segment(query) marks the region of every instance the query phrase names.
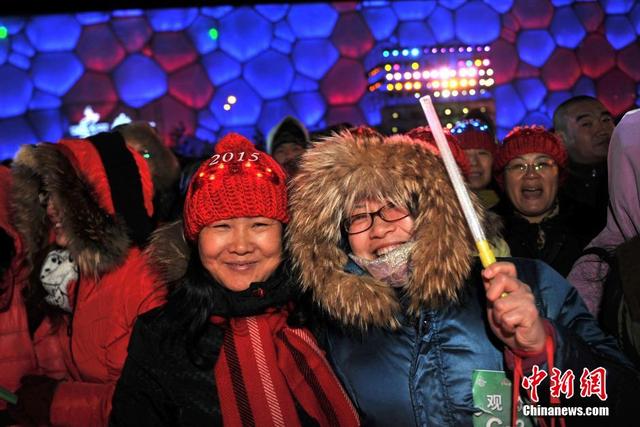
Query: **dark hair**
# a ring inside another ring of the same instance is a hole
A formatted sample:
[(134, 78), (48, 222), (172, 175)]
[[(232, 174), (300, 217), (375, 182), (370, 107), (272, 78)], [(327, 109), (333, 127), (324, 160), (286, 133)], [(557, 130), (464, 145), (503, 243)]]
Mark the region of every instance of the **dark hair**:
[(568, 99), (561, 103), (555, 110), (553, 114), (553, 122), (554, 130), (564, 130), (565, 128), (566, 117), (567, 111), (571, 106), (581, 102), (591, 101), (600, 103), (600, 101), (592, 96), (584, 95), (579, 95)]
[(185, 275), (170, 285), (166, 304), (163, 311), (171, 323), (180, 326), (177, 330), (181, 336), (170, 337), (174, 340), (183, 340), (189, 357), (195, 365), (203, 369), (213, 367), (217, 359), (219, 350), (222, 346), (223, 332), (214, 327), (209, 319), (214, 309), (214, 303), (216, 296), (216, 287), (212, 285), (212, 279), (202, 264), (196, 247), (192, 247), (192, 254)]

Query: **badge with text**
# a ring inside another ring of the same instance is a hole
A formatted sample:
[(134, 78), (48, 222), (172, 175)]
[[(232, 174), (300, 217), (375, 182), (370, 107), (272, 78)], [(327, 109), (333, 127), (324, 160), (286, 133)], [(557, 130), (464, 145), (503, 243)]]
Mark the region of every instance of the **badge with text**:
[[(477, 410), (473, 418), (473, 423), (474, 427), (484, 427), (511, 426), (512, 381), (506, 375), (504, 371), (479, 370), (474, 370), (472, 377), (472, 386), (473, 402)], [(531, 427), (535, 425), (530, 418), (525, 416), (522, 412), (522, 400), (518, 401), (518, 414), (516, 427)]]

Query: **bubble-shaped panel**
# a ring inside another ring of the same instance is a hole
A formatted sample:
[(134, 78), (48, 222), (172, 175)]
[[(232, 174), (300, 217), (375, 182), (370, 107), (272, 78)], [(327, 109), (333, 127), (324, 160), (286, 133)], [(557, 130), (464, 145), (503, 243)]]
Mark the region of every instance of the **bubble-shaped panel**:
[(573, 5), (576, 14), (582, 22), (585, 28), (588, 32), (592, 32), (597, 30), (601, 24), (604, 18), (604, 14), (598, 2), (585, 2), (583, 3), (578, 3)]
[(4, 64), (7, 59), (9, 52), (10, 43), (8, 39), (3, 39), (5, 40), (0, 40), (0, 65)]
[(318, 39), (314, 40), (301, 40), (295, 44), (292, 56), (295, 68), (300, 73), (308, 77), (315, 79), (319, 79), (323, 77), (328, 70), (332, 67), (339, 57), (339, 53), (329, 40), (323, 39)]
[(634, 80), (640, 82), (640, 46), (637, 42), (628, 46), (624, 49), (618, 53), (618, 67)]
[(147, 11), (147, 14), (150, 24), (154, 31), (181, 31), (187, 28), (194, 21), (198, 14), (198, 8), (175, 8), (173, 9), (160, 9)]
[(557, 48), (542, 69), (541, 76), (548, 89), (556, 91), (570, 89), (577, 81), (581, 74), (581, 69), (574, 52), (564, 48)]
[(56, 109), (60, 107), (62, 103), (59, 97), (43, 92), (34, 89), (33, 95), (30, 102), (29, 101), (28, 109), (32, 110), (45, 109)]
[(326, 100), (330, 106), (357, 103), (365, 91), (367, 83), (363, 67), (361, 63), (351, 59), (341, 58), (332, 68), (321, 82), (320, 89)]
[(397, 17), (391, 8), (387, 7), (374, 7), (363, 9), (362, 13), (374, 38), (379, 41), (388, 39), (393, 33), (398, 21)]
[(530, 78), (539, 77), (540, 73), (540, 68), (530, 65), (525, 62), (520, 62), (516, 74), (516, 78)]
[(140, 107), (157, 98), (166, 93), (167, 87), (167, 76), (159, 65), (151, 59), (145, 56), (138, 54), (132, 54), (123, 61), (116, 69), (114, 73), (114, 80), (120, 99), (130, 106), (136, 108)]
[(511, 81), (515, 75), (519, 59), (515, 48), (512, 44), (505, 41), (505, 40), (500, 39), (491, 45), (490, 57), (492, 67), (494, 70), (494, 79), (496, 84), (500, 84)]
[(169, 33), (156, 33), (153, 38), (152, 43), (153, 55), (156, 60), (164, 70), (170, 73), (195, 61), (198, 56), (196, 51), (190, 41), (184, 32), (171, 32)]
[(141, 9), (117, 9), (112, 12), (112, 16), (117, 18), (124, 17), (139, 17), (144, 15), (144, 11)]
[(213, 28), (217, 29), (217, 25), (216, 21), (208, 17), (202, 16), (198, 16), (191, 26), (189, 27), (187, 31), (195, 47), (200, 54), (206, 54), (216, 49), (218, 45), (217, 38), (212, 38), (208, 32)]
[(442, 6), (449, 9), (455, 9), (462, 5), (467, 0), (439, 0), (437, 3)]
[(555, 48), (554, 40), (546, 30), (523, 30), (518, 36), (517, 43), (517, 47), (520, 58), (524, 61), (534, 66), (539, 67), (545, 63)]
[(85, 26), (88, 26), (107, 22), (110, 18), (110, 14), (107, 12), (85, 12), (81, 13), (77, 13), (75, 16), (79, 23)]
[(9, 35), (14, 35), (20, 32), (24, 27), (26, 23), (26, 18), (13, 16), (5, 16), (0, 18), (1, 25), (3, 25), (7, 28)]
[(520, 125), (539, 125), (544, 127), (548, 129), (552, 127), (553, 123), (551, 118), (547, 114), (540, 112), (535, 111), (527, 114), (521, 122)]
[(205, 71), (200, 63), (195, 63), (184, 68), (174, 73), (169, 76), (169, 93), (182, 103), (192, 108), (197, 109), (205, 107), (210, 101), (214, 91)]
[(287, 21), (282, 21), (277, 23), (275, 27), (274, 35), (278, 38), (290, 42), (294, 42), (296, 39), (296, 37)]
[(26, 33), (32, 45), (38, 50), (42, 52), (47, 52), (73, 50), (76, 45), (82, 30), (80, 23), (71, 15), (46, 15), (33, 17), (26, 26)]
[(100, 103), (112, 103), (116, 102), (118, 98), (111, 79), (105, 74), (88, 71), (84, 73), (80, 79), (65, 95), (63, 99), (65, 105), (75, 105), (82, 109), (87, 105), (95, 102)]
[(134, 52), (143, 48), (151, 37), (152, 31), (144, 17), (124, 17), (122, 18), (115, 18), (110, 23), (114, 32), (124, 47), (129, 52)]
[(334, 8), (326, 4), (315, 3), (317, 4), (298, 4), (292, 5), (287, 17), (287, 19), (294, 33), (301, 38), (316, 38), (329, 37), (333, 30), (338, 18), (338, 14)]
[(547, 97), (546, 102), (545, 100), (546, 111), (551, 117), (553, 114), (559, 105), (573, 96), (571, 92), (567, 91), (558, 91), (556, 92), (550, 92)]
[(455, 34), (453, 15), (451, 11), (439, 6), (434, 9), (427, 22), (432, 30), (437, 43), (443, 43), (449, 41), (454, 38)]
[(333, 106), (328, 109), (326, 120), (326, 124), (330, 126), (343, 123), (349, 123), (355, 126), (366, 124), (366, 121), (362, 112), (357, 105), (351, 105), (349, 106)]
[(24, 116), (9, 118), (11, 119), (0, 120), (0, 160), (9, 159), (13, 159), (22, 144), (33, 144), (39, 141), (33, 130)]
[(270, 101), (264, 103), (260, 117), (257, 124), (260, 131), (263, 135), (268, 135), (269, 131), (282, 120), (285, 116), (295, 116), (295, 111), (287, 99), (279, 99)]
[(627, 75), (618, 69), (613, 69), (596, 82), (596, 89), (597, 97), (610, 112), (614, 117), (621, 114), (634, 105), (635, 97), (635, 82)]
[(505, 84), (497, 87), (494, 91), (494, 96), (496, 107), (496, 124), (501, 127), (510, 128), (520, 123), (527, 111), (515, 88), (509, 84)]
[[(242, 80), (235, 80), (218, 88), (216, 93), (209, 107), (218, 121), (223, 126), (247, 126), (255, 124), (259, 117), (261, 110), (261, 106), (262, 100), (248, 84)], [(233, 95), (237, 101), (232, 105), (228, 104), (228, 98)], [(227, 109), (223, 108), (226, 104), (231, 106)]]
[(515, 0), (512, 11), (520, 23), (523, 29), (528, 29), (547, 28), (551, 21), (554, 10), (553, 5), (547, 0), (538, 0), (534, 1), (526, 0)]
[(563, 7), (556, 10), (552, 21), (550, 30), (558, 46), (574, 49), (578, 46), (585, 36), (586, 32), (577, 16), (571, 7)]
[(9, 45), (11, 45), (11, 49), (15, 52), (19, 53), (26, 56), (31, 57), (35, 54), (35, 50), (29, 41), (24, 34), (25, 33), (21, 33), (11, 37), (11, 44), (8, 38), (0, 41), (0, 52), (4, 49), (8, 49)]
[(432, 0), (414, 1), (408, 0), (410, 1), (391, 2), (391, 6), (398, 17), (400, 21), (423, 20), (428, 17), (436, 6), (436, 1)]
[(296, 116), (308, 127), (315, 125), (322, 119), (325, 113), (326, 107), (324, 100), (318, 92), (314, 91), (315, 92), (302, 92), (289, 95), (289, 98), (296, 112)]
[(24, 70), (28, 70), (31, 68), (31, 64), (29, 58), (23, 55), (19, 54), (15, 52), (13, 52), (9, 55), (8, 60), (8, 62), (18, 68)]
[(220, 20), (219, 42), (220, 48), (239, 61), (244, 61), (267, 49), (271, 41), (271, 23), (251, 9), (242, 8), (235, 10)]
[(196, 115), (194, 110), (179, 102), (169, 95), (165, 95), (140, 109), (140, 120), (153, 121), (157, 123), (157, 129), (161, 136), (165, 141), (169, 140), (171, 132), (179, 127), (183, 127), (186, 135), (193, 135), (196, 124)]
[(11, 65), (4, 65), (0, 67), (0, 118), (5, 118), (19, 115), (25, 112), (32, 95), (33, 85), (27, 73)]
[(242, 68), (238, 62), (223, 52), (215, 51), (202, 57), (202, 62), (211, 82), (216, 86), (224, 84), (240, 76)]
[(266, 18), (273, 22), (277, 22), (286, 16), (289, 6), (285, 4), (284, 5), (268, 4), (266, 5), (256, 5), (255, 7), (256, 11)]
[(229, 14), (234, 9), (233, 6), (220, 6), (216, 7), (201, 7), (201, 13), (206, 16), (212, 17), (216, 19), (219, 19)]
[(425, 22), (415, 21), (411, 21), (407, 22), (401, 22), (398, 26), (397, 32), (399, 41), (402, 46), (410, 47), (419, 46), (431, 46), (435, 44), (435, 38), (431, 30)]
[(619, 50), (633, 42), (637, 39), (633, 26), (626, 16), (607, 16), (605, 23), (605, 27), (606, 37), (614, 48), (614, 49)]
[(571, 4), (574, 3), (575, 0), (551, 0), (551, 2), (554, 6), (559, 7), (566, 6)]
[(318, 81), (310, 79), (301, 75), (297, 74), (294, 78), (291, 89), (291, 92), (304, 92), (317, 90), (319, 86)]
[(638, 6), (635, 6), (629, 16), (630, 19), (634, 27), (637, 34), (640, 35), (640, 4), (636, 5)]
[(490, 5), (493, 9), (500, 13), (505, 13), (512, 9), (513, 4), (513, 0), (484, 0), (485, 2), (486, 3)]
[(220, 129), (220, 125), (210, 110), (204, 109), (199, 112), (197, 117), (197, 121), (199, 125), (204, 127), (214, 132), (216, 132)]
[(51, 53), (43, 53), (39, 54), (34, 58), (31, 70), (34, 85), (39, 89), (54, 95), (61, 96), (65, 94), (77, 81), (82, 75), (84, 70), (82, 65), (74, 53), (68, 52), (55, 52)]
[(469, 44), (487, 44), (492, 42), (499, 36), (501, 24), (499, 15), (489, 6), (477, 0), (473, 0), (466, 3), (456, 11), (455, 23), (456, 33), (461, 42)]
[(340, 52), (342, 56), (353, 58), (357, 58), (368, 52), (374, 46), (374, 40), (366, 24), (359, 13), (343, 13), (340, 17), (331, 37), (331, 40)]
[(68, 127), (68, 122), (62, 117), (60, 109), (49, 109), (43, 110), (29, 111), (28, 116), (30, 122), (36, 134), (39, 141), (57, 141), (63, 137), (65, 133), (65, 127)]
[(609, 42), (601, 34), (589, 34), (584, 40), (577, 50), (577, 56), (583, 73), (590, 78), (598, 78), (615, 66), (615, 52)]
[(593, 80), (585, 76), (582, 76), (575, 85), (572, 92), (574, 96), (586, 95), (589, 96), (596, 97), (595, 82), (594, 84)]
[(100, 24), (86, 27), (83, 32), (78, 43), (76, 50), (79, 57), (87, 69), (103, 72), (109, 72), (123, 60), (126, 54), (125, 50), (111, 30), (111, 27), (107, 24)]
[(271, 47), (275, 50), (279, 52), (287, 55), (291, 53), (292, 48), (292, 44), (290, 42), (280, 39), (273, 39), (271, 45)]
[[(202, 127), (198, 127), (195, 132), (195, 136), (198, 140), (203, 141), (208, 141), (213, 142), (217, 140), (217, 134), (209, 129)], [(193, 153), (190, 157), (203, 157), (199, 153), (197, 154)], [(181, 149), (180, 152), (184, 155), (188, 155)]]
[(246, 81), (265, 99), (271, 99), (281, 97), (288, 93), (295, 73), (288, 57), (272, 50), (264, 52), (248, 62), (245, 66), (243, 75)]
[(601, 4), (607, 14), (625, 14), (630, 11), (633, 6), (635, 2), (632, 0), (602, 0)]
[(530, 78), (528, 79), (522, 79), (515, 81), (514, 85), (528, 110), (535, 110), (541, 105), (547, 93), (547, 90), (544, 84), (538, 78)]

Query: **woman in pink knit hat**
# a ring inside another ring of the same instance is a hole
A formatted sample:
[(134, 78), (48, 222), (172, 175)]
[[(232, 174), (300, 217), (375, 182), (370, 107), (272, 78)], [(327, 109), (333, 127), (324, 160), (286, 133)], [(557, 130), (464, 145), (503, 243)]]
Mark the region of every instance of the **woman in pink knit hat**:
[(570, 212), (564, 212), (558, 202), (558, 190), (567, 162), (567, 153), (562, 143), (557, 136), (540, 126), (515, 127), (505, 138), (494, 159), (494, 170), (497, 182), (503, 188), (512, 206), (512, 213), (506, 217), (505, 238), (510, 247), (512, 256), (540, 259), (546, 262), (564, 276), (568, 274), (574, 262), (580, 254), (585, 244), (571, 228)]

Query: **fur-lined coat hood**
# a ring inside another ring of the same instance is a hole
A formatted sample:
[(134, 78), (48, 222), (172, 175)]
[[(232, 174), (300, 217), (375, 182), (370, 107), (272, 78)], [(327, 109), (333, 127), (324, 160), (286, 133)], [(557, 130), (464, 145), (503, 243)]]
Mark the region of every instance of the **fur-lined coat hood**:
[[(153, 213), (153, 186), (149, 170), (143, 157), (124, 145), (124, 140), (120, 141), (117, 154), (100, 155), (92, 143), (86, 140), (63, 140), (56, 144), (48, 143), (22, 146), (15, 158), (12, 166), (13, 184), (11, 202), (13, 223), (23, 238), (28, 261), (31, 268), (36, 268), (37, 258), (42, 250), (50, 244), (52, 225), (47, 216), (46, 207), (40, 199), (43, 194), (53, 199), (60, 213), (61, 226), (69, 239), (68, 250), (77, 263), (81, 274), (97, 277), (113, 270), (124, 262), (132, 242), (136, 226), (150, 226)], [(130, 201), (130, 205), (139, 204), (135, 212), (120, 213), (115, 194), (121, 196), (119, 202)], [(117, 189), (114, 184), (119, 177), (126, 176), (130, 171), (138, 182), (124, 181)], [(103, 162), (106, 157), (110, 157), (111, 166)], [(106, 150), (115, 149), (117, 142), (107, 141), (114, 144)], [(127, 163), (128, 169), (124, 172), (122, 162)], [(117, 162), (118, 169), (114, 171), (113, 162)], [(140, 220), (129, 221), (132, 215)], [(122, 198), (123, 192), (131, 193)]]
[[(348, 214), (347, 209), (358, 201), (366, 199), (389, 200), (397, 204), (408, 206), (415, 214), (414, 237), (415, 243), (411, 254), (412, 272), (404, 291), (408, 301), (408, 314), (415, 315), (423, 308), (437, 308), (458, 300), (472, 265), (474, 250), (473, 239), (443, 164), (435, 148), (405, 136), (384, 137), (372, 131), (346, 131), (316, 143), (303, 155), (300, 172), (293, 180), (290, 199), (291, 219), (287, 229), (287, 243), (303, 288), (312, 292), (314, 299), (328, 315), (344, 325), (364, 329), (371, 327), (397, 328), (401, 312), (400, 303), (393, 288), (367, 275), (358, 276), (344, 271), (348, 261), (348, 244), (340, 225)], [(484, 212), (475, 196), (470, 195), (480, 216), (484, 220)]]

